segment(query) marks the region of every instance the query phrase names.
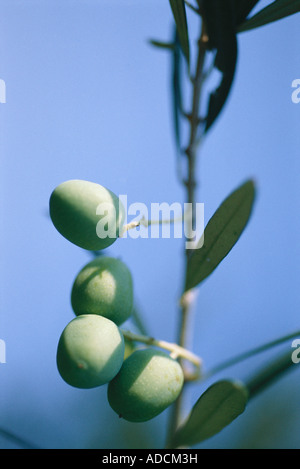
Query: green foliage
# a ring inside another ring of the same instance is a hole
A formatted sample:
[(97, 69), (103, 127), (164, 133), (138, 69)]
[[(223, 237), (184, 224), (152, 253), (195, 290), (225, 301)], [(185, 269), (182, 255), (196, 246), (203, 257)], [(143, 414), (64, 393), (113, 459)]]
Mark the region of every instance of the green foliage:
[(247, 389), (242, 383), (235, 381), (222, 380), (214, 384), (204, 392), (194, 406), (186, 421), (176, 432), (172, 441), (173, 447), (184, 446), (189, 445), (189, 446), (197, 444), (213, 436), (218, 433), (244, 412), (248, 399), (248, 393)]
[(60, 337), (57, 349), (57, 365), (59, 373), (66, 383), (74, 387), (86, 389), (100, 386), (105, 384), (111, 380), (117, 374), (121, 367), (123, 362), (125, 349), (124, 339), (122, 334), (116, 325), (108, 319), (97, 315), (83, 315), (77, 317), (67, 324)]
[(171, 42), (165, 42), (152, 39), (149, 41), (152, 46), (162, 49), (167, 50), (171, 50), (171, 52), (174, 48), (174, 44)]
[(86, 264), (79, 272), (74, 281), (71, 293), (71, 301), (72, 307), (76, 315), (87, 314), (98, 314), (107, 318), (119, 325), (123, 323), (130, 317), (133, 306), (133, 283), (131, 273), (125, 263), (116, 258), (101, 256)]
[(274, 359), (269, 360), (262, 368), (255, 371), (251, 377), (246, 380), (246, 385), (248, 390), (249, 396), (251, 399), (266, 389), (275, 382), (283, 376), (286, 372), (297, 369), (298, 364), (293, 362), (290, 347), (286, 348), (288, 349), (282, 352)]
[(170, 4), (173, 14), (181, 47), (188, 64), (189, 66), (190, 60), (190, 51), (189, 38), (187, 20), (186, 13), (185, 4), (184, 0), (169, 0)]
[[(118, 197), (109, 190), (102, 186), (92, 182), (80, 180), (71, 180), (62, 183), (53, 190), (50, 199), (50, 216), (55, 227), (61, 235), (74, 244), (84, 249), (94, 251), (101, 250), (108, 247), (115, 242), (123, 225), (125, 213)], [(103, 233), (103, 237), (99, 237), (96, 231), (97, 225)]]
[(210, 50), (215, 50), (216, 52), (214, 63), (214, 67), (222, 73), (222, 77), (221, 82), (217, 89), (210, 95), (206, 119), (205, 133), (209, 130), (221, 112), (229, 95), (235, 75), (238, 51), (236, 33), (236, 21), (234, 5), (231, 0), (203, 0), (204, 14), (208, 38), (208, 46)]
[(235, 11), (236, 23), (237, 27), (243, 22), (244, 22), (252, 10), (256, 5), (259, 1), (260, 0), (235, 0), (234, 3), (235, 3), (234, 7)]
[(243, 184), (226, 198), (209, 221), (204, 232), (204, 244), (202, 248), (193, 250), (188, 260), (186, 277), (185, 290), (186, 291), (197, 286), (211, 274), (228, 254), (240, 237), (248, 222), (252, 212), (255, 195), (255, 187), (253, 181), (251, 180)]
[(114, 379), (108, 384), (108, 400), (111, 407), (118, 415), (126, 420), (133, 422), (145, 422), (157, 416), (173, 403), (178, 397), (182, 389), (183, 383), (183, 372), (178, 362), (170, 357), (167, 353), (148, 348), (149, 349), (138, 350), (132, 353), (124, 362), (120, 371)]
[(275, 1), (260, 11), (238, 27), (238, 32), (242, 32), (251, 30), (268, 24), (279, 20), (299, 12), (300, 10), (300, 0), (275, 0)]

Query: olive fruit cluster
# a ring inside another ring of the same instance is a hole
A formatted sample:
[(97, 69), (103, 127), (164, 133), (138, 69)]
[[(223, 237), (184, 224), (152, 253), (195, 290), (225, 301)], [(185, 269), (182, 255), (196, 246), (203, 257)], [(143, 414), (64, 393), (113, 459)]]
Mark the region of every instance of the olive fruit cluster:
[[(84, 266), (75, 277), (71, 292), (71, 304), (75, 317), (65, 327), (58, 342), (56, 359), (58, 371), (65, 382), (76, 388), (89, 389), (108, 384), (107, 395), (110, 406), (120, 417), (133, 422), (142, 422), (154, 418), (176, 400), (180, 393), (183, 385), (183, 372), (178, 362), (166, 353), (152, 348), (139, 349), (132, 351), (126, 356), (124, 335), (119, 327), (131, 316), (133, 305), (133, 283), (130, 269), (119, 259), (106, 256), (99, 256)], [(102, 250), (112, 244), (118, 237), (124, 222), (124, 213), (117, 196), (102, 186), (88, 181), (72, 180), (60, 184), (53, 192), (50, 198), (50, 214), (52, 222), (60, 234), (74, 244), (88, 250)], [(98, 204), (105, 204), (107, 221), (114, 227), (115, 237), (99, 238), (96, 231), (96, 226), (99, 221), (97, 210)]]

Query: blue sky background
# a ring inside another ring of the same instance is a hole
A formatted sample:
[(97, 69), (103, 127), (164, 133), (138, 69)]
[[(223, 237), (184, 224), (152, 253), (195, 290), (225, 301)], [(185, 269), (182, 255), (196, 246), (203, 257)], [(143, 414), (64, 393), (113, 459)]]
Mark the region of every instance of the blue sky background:
[[(77, 273), (91, 258), (89, 254), (70, 244), (57, 233), (48, 217), (48, 199), (55, 186), (67, 179), (78, 178), (98, 182), (118, 194), (128, 194), (128, 202), (184, 202), (185, 193), (176, 176), (170, 93), (170, 61), (167, 53), (148, 46), (149, 38), (168, 40), (172, 29), (172, 19), (168, 0), (139, 1), (135, 0), (26, 0), (0, 0), (0, 78), (6, 81), (6, 104), (0, 104), (0, 130), (1, 283), (0, 338), (6, 341), (7, 364), (0, 364), (0, 426), (45, 448), (131, 448), (141, 447), (160, 448), (164, 440), (167, 412), (149, 423), (135, 425), (120, 421), (107, 404), (105, 387), (87, 391), (73, 389), (63, 382), (57, 372), (55, 359), (57, 342), (64, 327), (74, 317), (70, 304), (70, 289)], [(299, 39), (299, 15), (239, 36), (239, 58), (235, 82), (226, 108), (203, 144), (197, 167), (199, 184), (197, 200), (205, 204), (206, 223), (224, 198), (247, 178), (254, 176), (258, 190), (254, 212), (249, 225), (238, 243), (216, 271), (200, 288), (192, 322), (193, 350), (203, 357), (206, 369), (241, 352), (299, 329), (299, 231), (300, 188), (299, 129), (300, 105), (291, 103), (292, 81), (300, 76)], [(158, 338), (173, 341), (176, 335), (178, 305), (183, 279), (182, 240), (127, 239), (117, 241), (106, 253), (121, 257), (133, 272), (136, 298), (151, 334)], [(205, 448), (299, 448), (299, 376), (295, 370), (250, 404), (245, 414), (220, 434), (199, 446)], [(215, 377), (244, 378), (273, 355), (273, 351), (250, 360)], [(191, 386), (187, 397), (186, 412), (211, 382)], [(196, 33), (197, 23), (189, 13), (192, 38)], [(1, 448), (15, 447), (12, 442), (0, 437)]]

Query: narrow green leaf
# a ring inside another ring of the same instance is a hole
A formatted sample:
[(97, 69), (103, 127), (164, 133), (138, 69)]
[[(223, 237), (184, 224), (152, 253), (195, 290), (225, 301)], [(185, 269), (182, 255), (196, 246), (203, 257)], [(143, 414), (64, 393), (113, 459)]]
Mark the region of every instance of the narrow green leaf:
[(255, 372), (253, 376), (247, 380), (246, 384), (249, 394), (249, 399), (255, 397), (259, 393), (263, 391), (268, 387), (272, 385), (276, 381), (282, 377), (287, 371), (294, 370), (299, 370), (298, 363), (293, 361), (293, 350), (289, 349), (288, 351), (285, 350), (274, 359), (270, 360), (268, 364), (261, 369)]
[(190, 53), (189, 38), (187, 20), (186, 13), (185, 4), (184, 0), (169, 0), (172, 11), (177, 29), (179, 39), (183, 53), (187, 61), (189, 66), (190, 60)]
[(180, 117), (182, 110), (182, 103), (181, 80), (181, 54), (177, 30), (175, 27), (174, 48), (172, 60), (173, 64), (172, 83), (172, 91), (173, 111), (174, 127), (176, 148), (178, 157), (181, 153), (181, 136)]
[(235, 6), (236, 18), (236, 24), (237, 26), (244, 22), (250, 13), (253, 8), (255, 7), (259, 0), (235, 0), (234, 2)]
[(263, 26), (270, 23), (284, 18), (299, 12), (300, 10), (300, 0), (275, 0), (275, 1), (260, 11), (245, 22), (238, 28), (238, 32), (242, 32), (250, 30), (259, 27)]
[(152, 39), (148, 42), (153, 46), (162, 49), (168, 50), (170, 51), (174, 50), (174, 43), (170, 42), (159, 41), (157, 40)]
[(187, 266), (185, 291), (189, 290), (197, 286), (213, 272), (227, 255), (239, 239), (246, 226), (251, 215), (255, 197), (255, 188), (253, 180), (249, 180), (229, 195), (217, 210), (209, 221), (204, 231), (204, 243), (202, 247), (191, 251)]
[(201, 16), (201, 14), (199, 8), (190, 3), (189, 1), (185, 0), (184, 0), (187, 7), (188, 7), (194, 12), (200, 16)]
[(187, 420), (176, 432), (173, 439), (173, 447), (186, 446), (184, 445), (192, 446), (214, 436), (235, 420), (237, 417), (243, 413), (248, 401), (248, 392), (246, 387), (240, 382), (228, 380), (223, 380), (214, 384), (205, 391), (200, 397), (194, 406)]
[[(206, 373), (205, 377), (206, 379), (219, 372), (225, 369), (243, 361), (263, 352), (267, 351), (274, 347), (281, 345), (283, 342), (290, 341), (295, 338), (300, 336), (300, 330), (291, 334), (281, 337), (280, 338), (264, 344), (234, 357), (223, 362), (216, 366)], [(290, 365), (291, 357), (291, 352), (289, 352), (289, 359), (288, 361)]]
[(203, 0), (203, 9), (205, 17), (205, 25), (209, 40), (208, 47), (211, 50), (216, 50), (214, 64), (214, 68), (218, 69), (222, 74), (222, 78), (220, 84), (209, 96), (207, 114), (205, 118), (206, 122), (205, 129), (205, 133), (207, 133), (221, 113), (228, 99), (233, 83), (235, 75), (238, 53), (238, 48), (236, 30), (236, 15), (233, 0)]

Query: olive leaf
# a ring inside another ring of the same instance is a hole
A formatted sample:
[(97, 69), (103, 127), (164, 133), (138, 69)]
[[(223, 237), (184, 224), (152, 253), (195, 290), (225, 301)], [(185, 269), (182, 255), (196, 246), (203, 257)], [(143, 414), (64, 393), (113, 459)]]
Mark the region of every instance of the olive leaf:
[(281, 19), (294, 14), (300, 11), (300, 0), (275, 0), (275, 1), (260, 11), (241, 25), (240, 25), (237, 32), (242, 32), (250, 30), (259, 27), (263, 26), (270, 23)]
[(186, 13), (185, 4), (184, 0), (169, 0), (170, 4), (173, 14), (182, 51), (187, 61), (189, 66), (190, 60), (190, 54), (189, 37), (187, 21)]
[(162, 49), (169, 50), (173, 51), (172, 50), (174, 49), (174, 45), (172, 42), (168, 42), (156, 40), (154, 39), (150, 39), (149, 42), (152, 46)]
[(198, 285), (212, 273), (235, 245), (245, 228), (251, 215), (255, 197), (255, 186), (253, 180), (248, 180), (228, 196), (210, 219), (204, 231), (204, 244), (202, 239), (201, 242), (202, 248), (192, 250), (187, 265), (185, 291), (192, 289)]
[(214, 63), (214, 68), (218, 69), (222, 74), (221, 83), (214, 92), (210, 94), (206, 118), (205, 133), (209, 130), (221, 112), (226, 102), (233, 83), (236, 67), (238, 50), (237, 45), (236, 30), (235, 7), (233, 0), (203, 0), (204, 19), (208, 36), (208, 48), (216, 51)]
[(244, 22), (254, 7), (255, 7), (259, 0), (235, 0), (235, 10), (236, 24), (237, 26)]
[(289, 371), (294, 370), (298, 370), (298, 363), (293, 361), (293, 354), (290, 348), (288, 350), (284, 350), (274, 358), (273, 358), (265, 365), (260, 369), (255, 372), (245, 383), (247, 387), (249, 395), (249, 399), (251, 399), (271, 385)]
[(172, 81), (172, 87), (173, 109), (174, 129), (175, 135), (175, 139), (177, 154), (180, 155), (181, 151), (181, 135), (180, 120), (180, 116), (182, 112), (182, 102), (181, 79), (181, 53), (179, 44), (179, 40), (176, 28), (175, 29), (174, 46), (172, 60), (173, 64)]
[(183, 112), (182, 107), (181, 75), (181, 65), (182, 59), (181, 54), (182, 50), (179, 39), (178, 32), (176, 25), (175, 24), (174, 29), (173, 41), (169, 42), (165, 42), (156, 40), (151, 40), (149, 41), (152, 46), (171, 52), (172, 58), (172, 82), (171, 86), (172, 92), (173, 116), (173, 120), (175, 139), (176, 149), (178, 157), (181, 153), (181, 137), (180, 116)]
[(191, 446), (199, 443), (217, 434), (244, 412), (248, 401), (248, 390), (243, 384), (237, 381), (229, 380), (222, 380), (215, 383), (206, 390), (200, 397), (192, 409), (185, 423), (175, 432), (172, 443), (172, 447), (177, 447), (186, 445)]

